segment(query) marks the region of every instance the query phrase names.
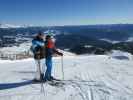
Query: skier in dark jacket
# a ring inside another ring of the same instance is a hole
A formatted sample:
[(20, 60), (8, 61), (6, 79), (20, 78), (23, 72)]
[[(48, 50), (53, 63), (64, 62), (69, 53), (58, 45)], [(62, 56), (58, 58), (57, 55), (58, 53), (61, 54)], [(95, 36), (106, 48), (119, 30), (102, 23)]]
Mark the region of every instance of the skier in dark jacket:
[(54, 79), (54, 78), (55, 77), (51, 76), (52, 66), (52, 57), (54, 53), (59, 54), (57, 55), (63, 56), (63, 53), (60, 52), (56, 49), (55, 44), (52, 40), (51, 36), (49, 35), (46, 36), (45, 47), (45, 51), (46, 63), (47, 71), (46, 69), (44, 80), (46, 81), (50, 81)]
[[(44, 37), (43, 33), (39, 32), (36, 37), (32, 40), (32, 44), (31, 49), (33, 53), (36, 65), (36, 73), (34, 81), (41, 81), (44, 76), (44, 68), (45, 70), (44, 66), (45, 67), (43, 63), (42, 63), (45, 57), (45, 43), (43, 39)], [(40, 72), (41, 70), (41, 74)]]

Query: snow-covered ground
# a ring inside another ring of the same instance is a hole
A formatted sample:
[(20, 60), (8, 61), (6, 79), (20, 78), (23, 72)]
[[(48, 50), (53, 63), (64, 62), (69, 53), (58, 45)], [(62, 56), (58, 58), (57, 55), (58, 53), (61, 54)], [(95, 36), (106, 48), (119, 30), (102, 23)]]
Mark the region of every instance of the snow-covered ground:
[[(89, 56), (65, 56), (64, 59), (64, 67), (65, 81), (63, 82), (67, 83), (61, 87), (57, 87), (49, 85), (48, 83), (44, 84), (44, 93), (40, 91), (41, 89), (41, 85), (39, 84), (32, 84), (28, 81), (32, 79), (33, 79), (35, 74), (35, 64), (33, 59), (29, 59), (14, 61), (0, 61), (0, 100), (133, 100), (133, 61), (132, 59), (128, 60), (120, 60), (104, 55), (99, 56), (93, 55)], [(53, 63), (54, 61), (53, 75), (58, 78), (62, 79), (61, 62), (61, 57), (56, 57), (58, 58), (54, 58)]]
[(20, 46), (6, 47), (0, 48), (0, 52), (3, 54), (20, 54), (29, 50), (30, 50), (31, 43), (27, 42), (29, 43), (24, 43), (20, 44)]

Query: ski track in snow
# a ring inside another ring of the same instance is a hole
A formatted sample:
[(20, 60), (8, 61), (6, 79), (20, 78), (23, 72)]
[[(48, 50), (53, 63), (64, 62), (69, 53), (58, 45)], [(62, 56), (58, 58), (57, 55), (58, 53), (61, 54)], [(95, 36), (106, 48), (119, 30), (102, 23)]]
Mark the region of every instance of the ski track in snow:
[[(0, 95), (0, 100), (53, 100), (132, 100), (133, 98), (133, 61), (128, 61), (113, 59), (109, 59), (108, 56), (102, 55), (100, 56), (80, 56), (64, 57), (64, 64), (65, 80), (61, 81), (66, 84), (62, 86), (52, 86), (47, 83), (43, 84), (44, 90), (44, 92), (41, 91), (41, 84), (31, 84), (30, 81), (24, 79), (28, 79), (30, 80), (34, 78), (35, 70), (34, 60), (32, 59), (13, 62), (0, 63)], [(59, 58), (55, 58), (54, 61), (53, 75), (56, 77), (60, 79), (62, 78), (61, 65), (61, 59)]]

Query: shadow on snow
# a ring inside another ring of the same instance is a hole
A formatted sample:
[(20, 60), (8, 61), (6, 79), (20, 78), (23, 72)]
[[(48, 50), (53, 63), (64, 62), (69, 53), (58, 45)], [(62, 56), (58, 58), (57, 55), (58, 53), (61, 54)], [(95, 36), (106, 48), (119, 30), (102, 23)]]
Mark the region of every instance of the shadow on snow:
[(1, 84), (0, 82), (0, 90), (9, 89), (20, 87), (27, 85), (32, 83), (32, 80), (28, 80), (28, 81), (19, 82), (13, 83), (3, 83)]

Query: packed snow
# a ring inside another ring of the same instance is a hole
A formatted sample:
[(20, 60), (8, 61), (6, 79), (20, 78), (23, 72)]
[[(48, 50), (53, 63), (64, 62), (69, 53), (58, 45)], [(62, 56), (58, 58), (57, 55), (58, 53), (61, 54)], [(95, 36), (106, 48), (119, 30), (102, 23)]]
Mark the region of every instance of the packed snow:
[[(109, 58), (111, 57), (107, 55), (97, 55), (79, 56), (73, 55), (75, 56), (65, 56), (63, 57), (64, 73), (64, 80), (61, 82), (65, 82), (65, 85), (64, 85), (60, 87), (52, 86), (47, 83), (43, 84), (44, 88), (44, 90), (42, 93), (41, 89), (41, 84), (31, 84), (30, 80), (34, 79), (35, 73), (35, 68), (36, 70), (34, 59), (29, 59), (13, 61), (6, 61), (0, 60), (0, 93), (0, 100), (132, 100), (133, 98), (133, 59), (125, 60), (121, 60), (113, 58)], [(62, 79), (61, 58), (62, 57), (57, 57), (53, 59), (53, 75), (57, 78)], [(45, 63), (45, 60), (41, 62)]]

